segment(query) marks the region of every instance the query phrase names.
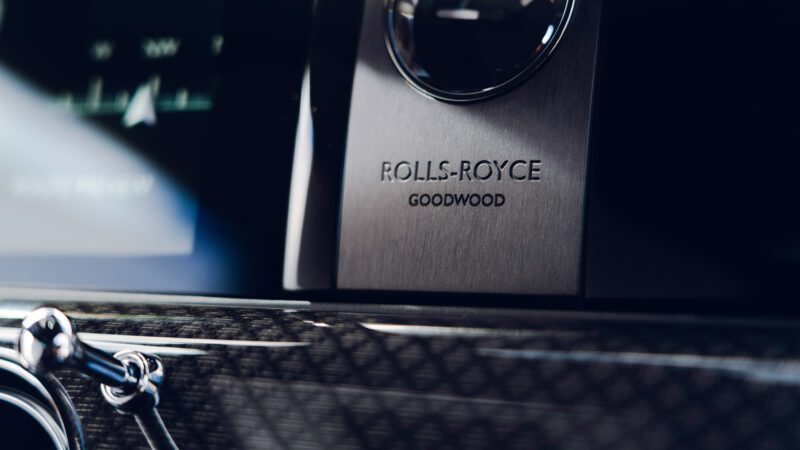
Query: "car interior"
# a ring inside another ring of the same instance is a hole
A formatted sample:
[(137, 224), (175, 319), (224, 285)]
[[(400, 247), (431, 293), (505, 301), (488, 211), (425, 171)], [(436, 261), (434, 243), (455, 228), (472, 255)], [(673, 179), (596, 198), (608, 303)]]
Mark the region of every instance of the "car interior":
[(800, 449), (800, 106), (800, 4), (787, 0), (75, 0), (0, 0), (0, 448), (46, 450), (246, 449)]

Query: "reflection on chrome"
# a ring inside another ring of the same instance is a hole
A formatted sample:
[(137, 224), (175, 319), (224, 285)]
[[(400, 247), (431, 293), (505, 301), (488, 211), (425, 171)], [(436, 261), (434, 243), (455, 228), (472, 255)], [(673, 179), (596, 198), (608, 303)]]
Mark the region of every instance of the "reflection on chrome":
[[(206, 354), (206, 352), (190, 348), (181, 348), (179, 347), (208, 346), (241, 347), (270, 348), (282, 348), (303, 347), (311, 344), (307, 342), (277, 341), (237, 340), (211, 339), (129, 335), (97, 333), (78, 333), (80, 339), (91, 345), (107, 352), (115, 352), (125, 348), (158, 355), (170, 355), (197, 356)], [(0, 344), (10, 344), (16, 342), (19, 335), (19, 329), (10, 327), (0, 327)]]
[(437, 17), (442, 19), (463, 20), (478, 20), (480, 17), (480, 11), (475, 9), (439, 9), (436, 13)]
[(117, 335), (94, 333), (79, 333), (80, 337), (88, 342), (92, 342), (101, 341), (107, 343), (139, 344), (169, 346), (173, 345), (196, 346), (222, 346), (245, 347), (281, 348), (284, 347), (299, 347), (311, 345), (307, 342), (276, 341), (240, 340), (209, 339), (197, 338), (188, 338), (153, 336)]
[(306, 227), (306, 211), (309, 206), (309, 187), (314, 157), (314, 129), (311, 100), (310, 68), (306, 67), (304, 74), (301, 91), (300, 108), (295, 142), (293, 167), (291, 180), (284, 260), (283, 287), (288, 290), (298, 290), (304, 288), (320, 288), (325, 286), (313, 285), (302, 285), (300, 276), (301, 268), (301, 256), (303, 231)]
[(542, 45), (546, 45), (549, 43), (553, 36), (555, 32), (555, 28), (553, 25), (549, 25), (547, 30), (541, 41)]

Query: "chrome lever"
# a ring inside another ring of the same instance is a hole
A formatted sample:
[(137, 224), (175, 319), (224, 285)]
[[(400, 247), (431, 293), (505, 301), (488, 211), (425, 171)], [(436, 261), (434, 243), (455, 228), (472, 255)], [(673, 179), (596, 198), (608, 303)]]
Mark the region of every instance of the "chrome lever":
[(158, 357), (130, 350), (118, 352), (113, 357), (81, 341), (73, 322), (62, 312), (54, 308), (40, 308), (25, 316), (17, 344), (17, 351), (21, 364), (34, 374), (42, 374), (59, 369), (73, 370), (100, 383), (103, 398), (121, 413), (132, 414), (153, 450), (178, 450), (156, 409), (159, 401), (158, 390), (164, 379), (163, 365)]

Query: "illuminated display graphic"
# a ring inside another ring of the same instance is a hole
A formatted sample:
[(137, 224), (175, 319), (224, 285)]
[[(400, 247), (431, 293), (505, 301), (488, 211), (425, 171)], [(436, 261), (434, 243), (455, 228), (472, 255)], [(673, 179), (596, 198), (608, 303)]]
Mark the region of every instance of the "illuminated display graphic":
[(0, 223), (0, 253), (27, 255), (135, 255), (188, 254), (192, 252), (197, 202), (151, 163), (141, 158), (133, 148), (101, 129), (78, 119), (54, 107), (47, 98), (16, 80), (7, 71), (0, 69), (0, 154), (3, 162), (0, 166), (0, 209), (3, 219)]
[(0, 0), (0, 284), (160, 292), (264, 295), (279, 282), (291, 160), (300, 88), (311, 30), (312, 0), (79, 0)]
[(223, 1), (204, 1), (201, 7), (186, 1), (92, 1), (68, 5), (55, 1), (31, 0), (4, 0), (0, 5), (0, 164), (0, 255), (82, 255), (105, 256), (177, 255), (192, 254), (198, 210), (197, 183), (199, 164), (176, 164), (180, 161), (201, 161), (219, 76), (218, 69), (225, 41), (222, 29)]

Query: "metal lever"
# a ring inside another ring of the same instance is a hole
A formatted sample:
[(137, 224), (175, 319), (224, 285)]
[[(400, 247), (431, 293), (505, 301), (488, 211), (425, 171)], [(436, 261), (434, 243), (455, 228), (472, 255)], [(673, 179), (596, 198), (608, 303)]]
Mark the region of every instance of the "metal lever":
[(34, 374), (41, 374), (64, 368), (76, 371), (101, 383), (101, 392), (105, 400), (120, 412), (133, 415), (153, 450), (178, 449), (156, 410), (159, 400), (158, 390), (164, 378), (163, 364), (157, 357), (130, 350), (119, 352), (112, 357), (100, 350), (94, 348), (81, 341), (71, 320), (62, 312), (54, 308), (39, 308), (24, 318), (17, 344), (17, 349), (21, 364)]

